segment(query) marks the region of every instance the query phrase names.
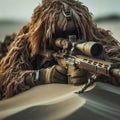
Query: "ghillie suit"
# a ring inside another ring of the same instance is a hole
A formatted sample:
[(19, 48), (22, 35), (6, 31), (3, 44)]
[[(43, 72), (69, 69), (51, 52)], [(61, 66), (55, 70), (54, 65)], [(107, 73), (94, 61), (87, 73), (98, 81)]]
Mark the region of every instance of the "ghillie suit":
[[(105, 50), (104, 60), (109, 61), (116, 62), (120, 62), (120, 44), (117, 40), (112, 37), (110, 32), (103, 29), (97, 27), (97, 25), (93, 22), (91, 13), (89, 12), (88, 8), (78, 1), (72, 0), (44, 0), (41, 4), (36, 7), (32, 16), (31, 21), (27, 24), (19, 31), (14, 40), (10, 46), (7, 54), (0, 62), (0, 97), (1, 99), (10, 97), (14, 95), (29, 89), (34, 86), (39, 84), (54, 83), (67, 83), (67, 73), (65, 69), (58, 66), (54, 66), (58, 63), (48, 54), (52, 51), (55, 51), (56, 49), (54, 46), (54, 39), (58, 37), (65, 37), (72, 33), (76, 34), (79, 39), (83, 39), (87, 41), (94, 41), (102, 43)], [(108, 78), (101, 76), (102, 80), (116, 85), (120, 85), (120, 78)], [(67, 16), (67, 13), (70, 13), (71, 16)], [(84, 74), (83, 72), (80, 77)]]
[(16, 35), (14, 32), (12, 35), (6, 35), (4, 39), (1, 41), (0, 42), (0, 59), (1, 59), (5, 56), (8, 51), (9, 48), (8, 47), (12, 42), (14, 39)]

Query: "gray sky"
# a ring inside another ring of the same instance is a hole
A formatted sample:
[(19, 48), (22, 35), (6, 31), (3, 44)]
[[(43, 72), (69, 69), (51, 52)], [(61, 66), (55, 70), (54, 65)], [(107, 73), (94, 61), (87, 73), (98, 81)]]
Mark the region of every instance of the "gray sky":
[[(42, 1), (40, 0), (0, 0), (0, 20), (4, 19), (19, 20), (17, 19), (22, 20), (29, 20), (35, 7)], [(88, 5), (89, 10), (93, 13), (94, 17), (97, 17), (102, 15), (103, 16), (107, 14), (113, 14), (111, 13), (120, 14), (120, 0), (81, 0), (87, 7)]]

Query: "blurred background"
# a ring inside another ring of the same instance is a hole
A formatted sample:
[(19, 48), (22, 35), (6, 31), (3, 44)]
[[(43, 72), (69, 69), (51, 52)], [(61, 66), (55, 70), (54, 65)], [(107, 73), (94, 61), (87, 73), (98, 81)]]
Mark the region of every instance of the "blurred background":
[[(0, 39), (2, 39), (6, 34), (10, 34), (14, 32), (17, 32), (22, 26), (24, 24), (30, 20), (32, 14), (35, 7), (40, 3), (41, 3), (41, 0), (0, 0)], [(93, 18), (98, 22), (99, 22), (104, 19), (118, 19), (120, 15), (120, 0), (79, 0), (85, 5), (88, 7), (90, 12), (93, 13)]]

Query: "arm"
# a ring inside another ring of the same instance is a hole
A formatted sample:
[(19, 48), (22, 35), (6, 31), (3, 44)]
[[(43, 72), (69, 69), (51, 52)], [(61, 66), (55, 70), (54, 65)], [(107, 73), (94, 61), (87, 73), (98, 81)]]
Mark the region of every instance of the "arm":
[[(11, 49), (10, 49), (5, 57), (1, 59), (0, 64), (0, 99), (8, 98), (22, 92), (27, 90), (34, 86), (42, 84), (55, 83), (67, 83), (67, 81), (66, 70), (60, 66), (54, 65), (50, 67), (49, 66), (44, 68), (40, 67), (36, 68), (32, 67), (35, 65), (35, 66), (39, 65), (36, 63), (32, 63), (31, 55), (30, 51), (30, 47), (29, 42), (27, 36), (24, 36), (20, 38), (15, 40), (11, 45)], [(41, 60), (38, 61), (41, 62)]]

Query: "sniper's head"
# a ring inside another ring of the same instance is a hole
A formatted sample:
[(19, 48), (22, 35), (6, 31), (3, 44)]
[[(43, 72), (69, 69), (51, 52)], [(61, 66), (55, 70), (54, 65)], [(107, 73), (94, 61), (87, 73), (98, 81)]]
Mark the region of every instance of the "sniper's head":
[(32, 16), (31, 25), (31, 39), (30, 37), (32, 48), (32, 53), (33, 55), (44, 51), (47, 47), (51, 46), (55, 38), (61, 37), (65, 38), (69, 36), (70, 35), (76, 35), (78, 39), (83, 39), (88, 41), (92, 39), (93, 38), (92, 31), (93, 33), (92, 29), (94, 26), (94, 25), (91, 14), (86, 6), (84, 6), (81, 2), (74, 0), (43, 0), (41, 5), (40, 5), (36, 7)]

